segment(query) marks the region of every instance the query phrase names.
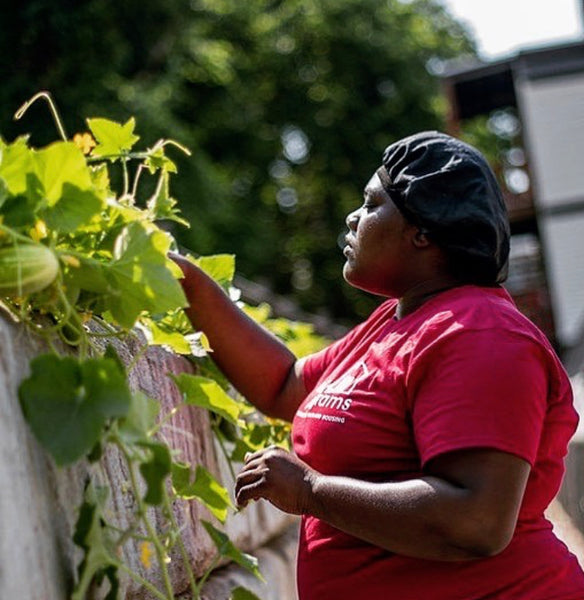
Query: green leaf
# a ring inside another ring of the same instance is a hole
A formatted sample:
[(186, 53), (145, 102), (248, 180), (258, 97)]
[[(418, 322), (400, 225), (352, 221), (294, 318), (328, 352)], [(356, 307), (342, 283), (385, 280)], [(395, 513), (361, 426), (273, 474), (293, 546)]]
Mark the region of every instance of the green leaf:
[(169, 173), (165, 170), (161, 175), (155, 192), (147, 202), (147, 207), (151, 214), (154, 220), (171, 220), (187, 227), (190, 226), (189, 222), (180, 216), (180, 212), (176, 207), (177, 201), (169, 195)]
[(35, 176), (33, 151), (28, 146), (28, 137), (20, 137), (11, 144), (3, 144), (2, 161), (0, 164), (0, 176), (4, 181), (8, 190), (11, 195), (24, 195), (29, 188), (30, 181), (31, 177)]
[(155, 173), (158, 169), (169, 173), (177, 173), (177, 168), (175, 163), (165, 155), (164, 147), (158, 147), (154, 152), (150, 152), (145, 162), (145, 164), (151, 174)]
[(140, 391), (132, 392), (129, 411), (125, 417), (121, 419), (118, 430), (122, 439), (128, 443), (144, 442), (149, 440), (149, 434), (155, 426), (160, 409), (160, 405), (158, 401), (148, 397)]
[[(67, 266), (65, 273), (65, 283), (67, 287), (76, 287), (80, 289), (101, 294), (111, 292), (111, 286), (106, 276), (107, 264), (99, 264), (96, 260), (91, 260), (82, 256), (76, 256), (79, 261), (79, 266)], [(66, 251), (62, 253), (66, 254)]]
[(265, 581), (259, 570), (257, 558), (245, 553), (239, 551), (231, 541), (226, 534), (217, 529), (210, 523), (204, 520), (200, 520), (221, 556), (229, 558), (236, 563), (253, 574), (259, 579)]
[(38, 200), (25, 195), (20, 195), (16, 196), (9, 196), (4, 202), (0, 209), (3, 219), (3, 224), (9, 227), (18, 228), (32, 227), (36, 220), (36, 212), (39, 204)]
[(119, 355), (115, 348), (112, 344), (108, 344), (104, 352), (103, 357), (110, 359), (114, 362), (118, 369), (121, 374), (125, 377), (127, 374), (125, 365)]
[(166, 255), (170, 247), (170, 240), (164, 232), (151, 228), (140, 222), (133, 222), (126, 226), (116, 240), (114, 251), (114, 259), (108, 267), (106, 274), (114, 291), (109, 299), (109, 309), (119, 324), (127, 328), (131, 328), (140, 314), (144, 311), (152, 313), (164, 313), (187, 304), (182, 288), (175, 276), (175, 271)]
[(62, 194), (60, 199), (53, 205), (48, 207), (41, 212), (42, 217), (50, 228), (56, 231), (64, 233), (71, 233), (77, 230), (81, 226), (89, 223), (95, 215), (99, 214), (104, 206), (103, 200), (91, 190), (82, 190), (66, 181), (62, 187)]
[(161, 323), (155, 321), (151, 319), (142, 319), (141, 322), (150, 331), (149, 344), (154, 345), (161, 345), (169, 347), (173, 351), (179, 354), (191, 355), (191, 345), (188, 339), (179, 331), (175, 331)]
[(88, 359), (80, 362), (81, 372), (81, 382), (86, 392), (86, 400), (94, 404), (97, 411), (105, 418), (117, 418), (125, 416), (129, 409), (131, 395), (124, 372), (120, 369), (118, 361), (111, 358), (105, 358)]
[(169, 449), (166, 445), (154, 442), (141, 443), (140, 445), (147, 448), (150, 453), (149, 459), (140, 465), (140, 471), (147, 485), (147, 490), (144, 498), (144, 502), (150, 505), (157, 506), (162, 503), (164, 491), (163, 488), (165, 480), (171, 471), (171, 457)]
[(244, 303), (242, 308), (245, 313), (260, 324), (264, 324), (269, 318), (272, 311), (270, 305), (264, 302), (256, 306), (252, 306)]
[(104, 598), (104, 600), (119, 600), (120, 585), (120, 581), (118, 575), (118, 565), (111, 565), (104, 569), (102, 573), (98, 574), (98, 582), (101, 583), (102, 578), (108, 578), (110, 585), (110, 589), (108, 593)]
[(232, 283), (235, 272), (235, 256), (230, 254), (217, 254), (219, 255), (203, 256), (192, 261), (210, 276), (226, 290)]
[(96, 192), (103, 197), (106, 197), (112, 195), (110, 189), (110, 179), (107, 164), (103, 163), (102, 164), (90, 166), (90, 174), (93, 186)]
[(231, 593), (230, 600), (260, 600), (256, 595), (249, 590), (240, 586), (234, 589), (233, 589)]
[(190, 482), (192, 473), (190, 467), (187, 463), (174, 462), (172, 465), (172, 484), (177, 496), (183, 499), (188, 500), (195, 498), (201, 500), (204, 504), (219, 521), (225, 522), (228, 513), (228, 509), (233, 507), (227, 489), (223, 486), (214, 478), (210, 472), (199, 464), (196, 469), (194, 482)]
[(135, 143), (139, 140), (139, 136), (134, 135), (135, 124), (135, 120), (132, 116), (124, 125), (104, 118), (97, 118), (87, 119), (88, 125), (98, 144), (93, 150), (92, 155), (96, 157), (113, 157), (125, 154), (131, 150)]
[(108, 531), (104, 525), (104, 519), (102, 514), (105, 501), (103, 490), (96, 490), (93, 485), (89, 484), (86, 489), (84, 501), (80, 509), (73, 537), (74, 543), (84, 551), (84, 557), (78, 568), (78, 581), (70, 600), (85, 600), (92, 582), (101, 582), (104, 576), (108, 578), (110, 583), (110, 591), (107, 597), (113, 600), (117, 597), (119, 582), (117, 575), (118, 562), (115, 555), (113, 542), (108, 535)]
[(221, 387), (216, 381), (196, 375), (192, 375), (185, 373), (171, 376), (184, 396), (185, 402), (190, 405), (195, 405), (211, 411), (221, 416), (234, 424), (238, 424), (239, 417), (244, 409), (243, 405), (230, 397)]
[(80, 190), (89, 190), (92, 185), (91, 175), (84, 156), (79, 148), (72, 142), (59, 141), (52, 144), (34, 154), (34, 163), (35, 169), (43, 195), (49, 206), (53, 206), (60, 200), (64, 193), (64, 188), (66, 184)]
[(110, 418), (121, 417), (127, 413), (130, 403), (130, 392), (125, 378), (114, 361), (108, 358), (88, 359), (82, 362), (72, 357), (59, 357), (53, 354), (46, 354), (31, 360), (31, 375), (20, 384), (19, 396), (24, 415), (37, 439), (53, 457), (58, 465), (66, 465), (75, 462), (93, 449), (105, 425)]
[(8, 190), (7, 186), (5, 182), (1, 177), (0, 180), (0, 208), (4, 203), (7, 198), (8, 198)]

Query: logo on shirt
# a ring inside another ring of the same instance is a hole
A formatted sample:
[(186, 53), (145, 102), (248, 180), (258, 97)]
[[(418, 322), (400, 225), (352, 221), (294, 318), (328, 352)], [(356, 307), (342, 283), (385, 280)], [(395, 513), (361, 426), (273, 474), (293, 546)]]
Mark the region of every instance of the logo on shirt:
[(345, 420), (345, 416), (338, 416), (316, 412), (320, 408), (326, 408), (329, 412), (345, 412), (349, 411), (353, 400), (351, 395), (356, 387), (372, 374), (371, 372), (362, 360), (353, 366), (348, 372), (331, 382), (324, 382), (316, 388), (314, 395), (298, 414), (301, 417), (315, 418), (343, 423)]

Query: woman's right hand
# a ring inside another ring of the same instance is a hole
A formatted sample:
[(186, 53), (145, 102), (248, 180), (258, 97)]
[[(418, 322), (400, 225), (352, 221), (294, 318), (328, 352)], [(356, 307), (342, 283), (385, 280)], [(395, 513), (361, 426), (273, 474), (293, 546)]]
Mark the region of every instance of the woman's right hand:
[(189, 304), (185, 311), (195, 330), (204, 332), (212, 349), (212, 358), (238, 391), (262, 412), (270, 416), (291, 421), (306, 392), (301, 375), (301, 364), (297, 362), (295, 357), (281, 341), (244, 313), (215, 281), (201, 269), (186, 258), (176, 253), (169, 253), (169, 257), (179, 266), (183, 273), (181, 283)]

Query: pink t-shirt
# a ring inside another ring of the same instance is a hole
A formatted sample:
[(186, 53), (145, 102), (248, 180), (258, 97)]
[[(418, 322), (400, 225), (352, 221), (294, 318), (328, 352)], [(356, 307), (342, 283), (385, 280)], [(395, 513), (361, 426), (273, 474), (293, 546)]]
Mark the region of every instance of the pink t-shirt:
[(584, 576), (575, 559), (553, 533), (542, 513), (559, 489), (564, 470), (563, 459), (577, 423), (569, 380), (545, 336), (518, 311), (504, 289), (464, 286), (441, 293), (401, 320), (394, 320), (396, 300), (385, 301), (369, 319), (340, 340), (306, 360), (303, 375), (308, 393), (293, 421), (293, 445), (298, 456), (321, 473), (346, 476), (373, 482), (409, 479), (422, 475), (425, 464), (432, 458), (449, 451), (474, 448), (490, 448), (517, 455), (532, 465), (514, 537), (506, 550), (491, 558), (458, 562), (432, 561), (397, 555), (342, 532), (323, 521), (310, 516), (303, 516), (298, 561), (298, 587), (301, 600), (584, 600)]

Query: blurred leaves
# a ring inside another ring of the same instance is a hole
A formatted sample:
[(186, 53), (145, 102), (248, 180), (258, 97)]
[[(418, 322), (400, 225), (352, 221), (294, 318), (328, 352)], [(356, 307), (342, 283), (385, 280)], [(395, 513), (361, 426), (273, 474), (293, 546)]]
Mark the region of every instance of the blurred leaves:
[[(176, 162), (182, 177), (173, 188), (184, 216), (193, 222), (189, 232), (177, 226), (179, 241), (200, 255), (221, 252), (238, 255), (238, 269), (249, 279), (263, 280), (279, 294), (293, 293), (307, 311), (328, 311), (332, 317), (354, 320), (368, 313), (374, 301), (343, 283), (341, 273), (343, 259), (336, 241), (343, 232), (345, 215), (359, 203), (364, 185), (379, 163), (383, 149), (391, 141), (417, 130), (443, 127), (444, 107), (436, 74), (444, 59), (475, 51), (465, 31), (436, 0), (399, 1), (355, 0), (259, 0), (250, 4), (233, 0), (192, 0), (188, 3), (157, 0), (84, 0), (33, 0), (13, 6), (0, 6), (0, 71), (5, 74), (0, 92), (0, 120), (4, 132), (13, 137), (30, 130), (36, 146), (47, 142), (54, 132), (47, 132), (47, 115), (36, 107), (26, 115), (25, 123), (10, 124), (13, 110), (40, 87), (51, 90), (71, 132), (84, 129), (83, 115), (107, 115), (124, 123), (119, 134), (132, 135), (128, 115), (136, 115), (149, 145), (162, 136), (173, 137), (193, 150), (191, 158), (180, 156)], [(143, 202), (152, 197), (157, 210), (172, 220), (172, 199), (152, 181), (150, 190), (145, 186)], [(94, 123), (92, 129), (99, 144), (92, 152), (106, 152), (108, 144), (127, 149), (117, 134), (99, 132)]]

